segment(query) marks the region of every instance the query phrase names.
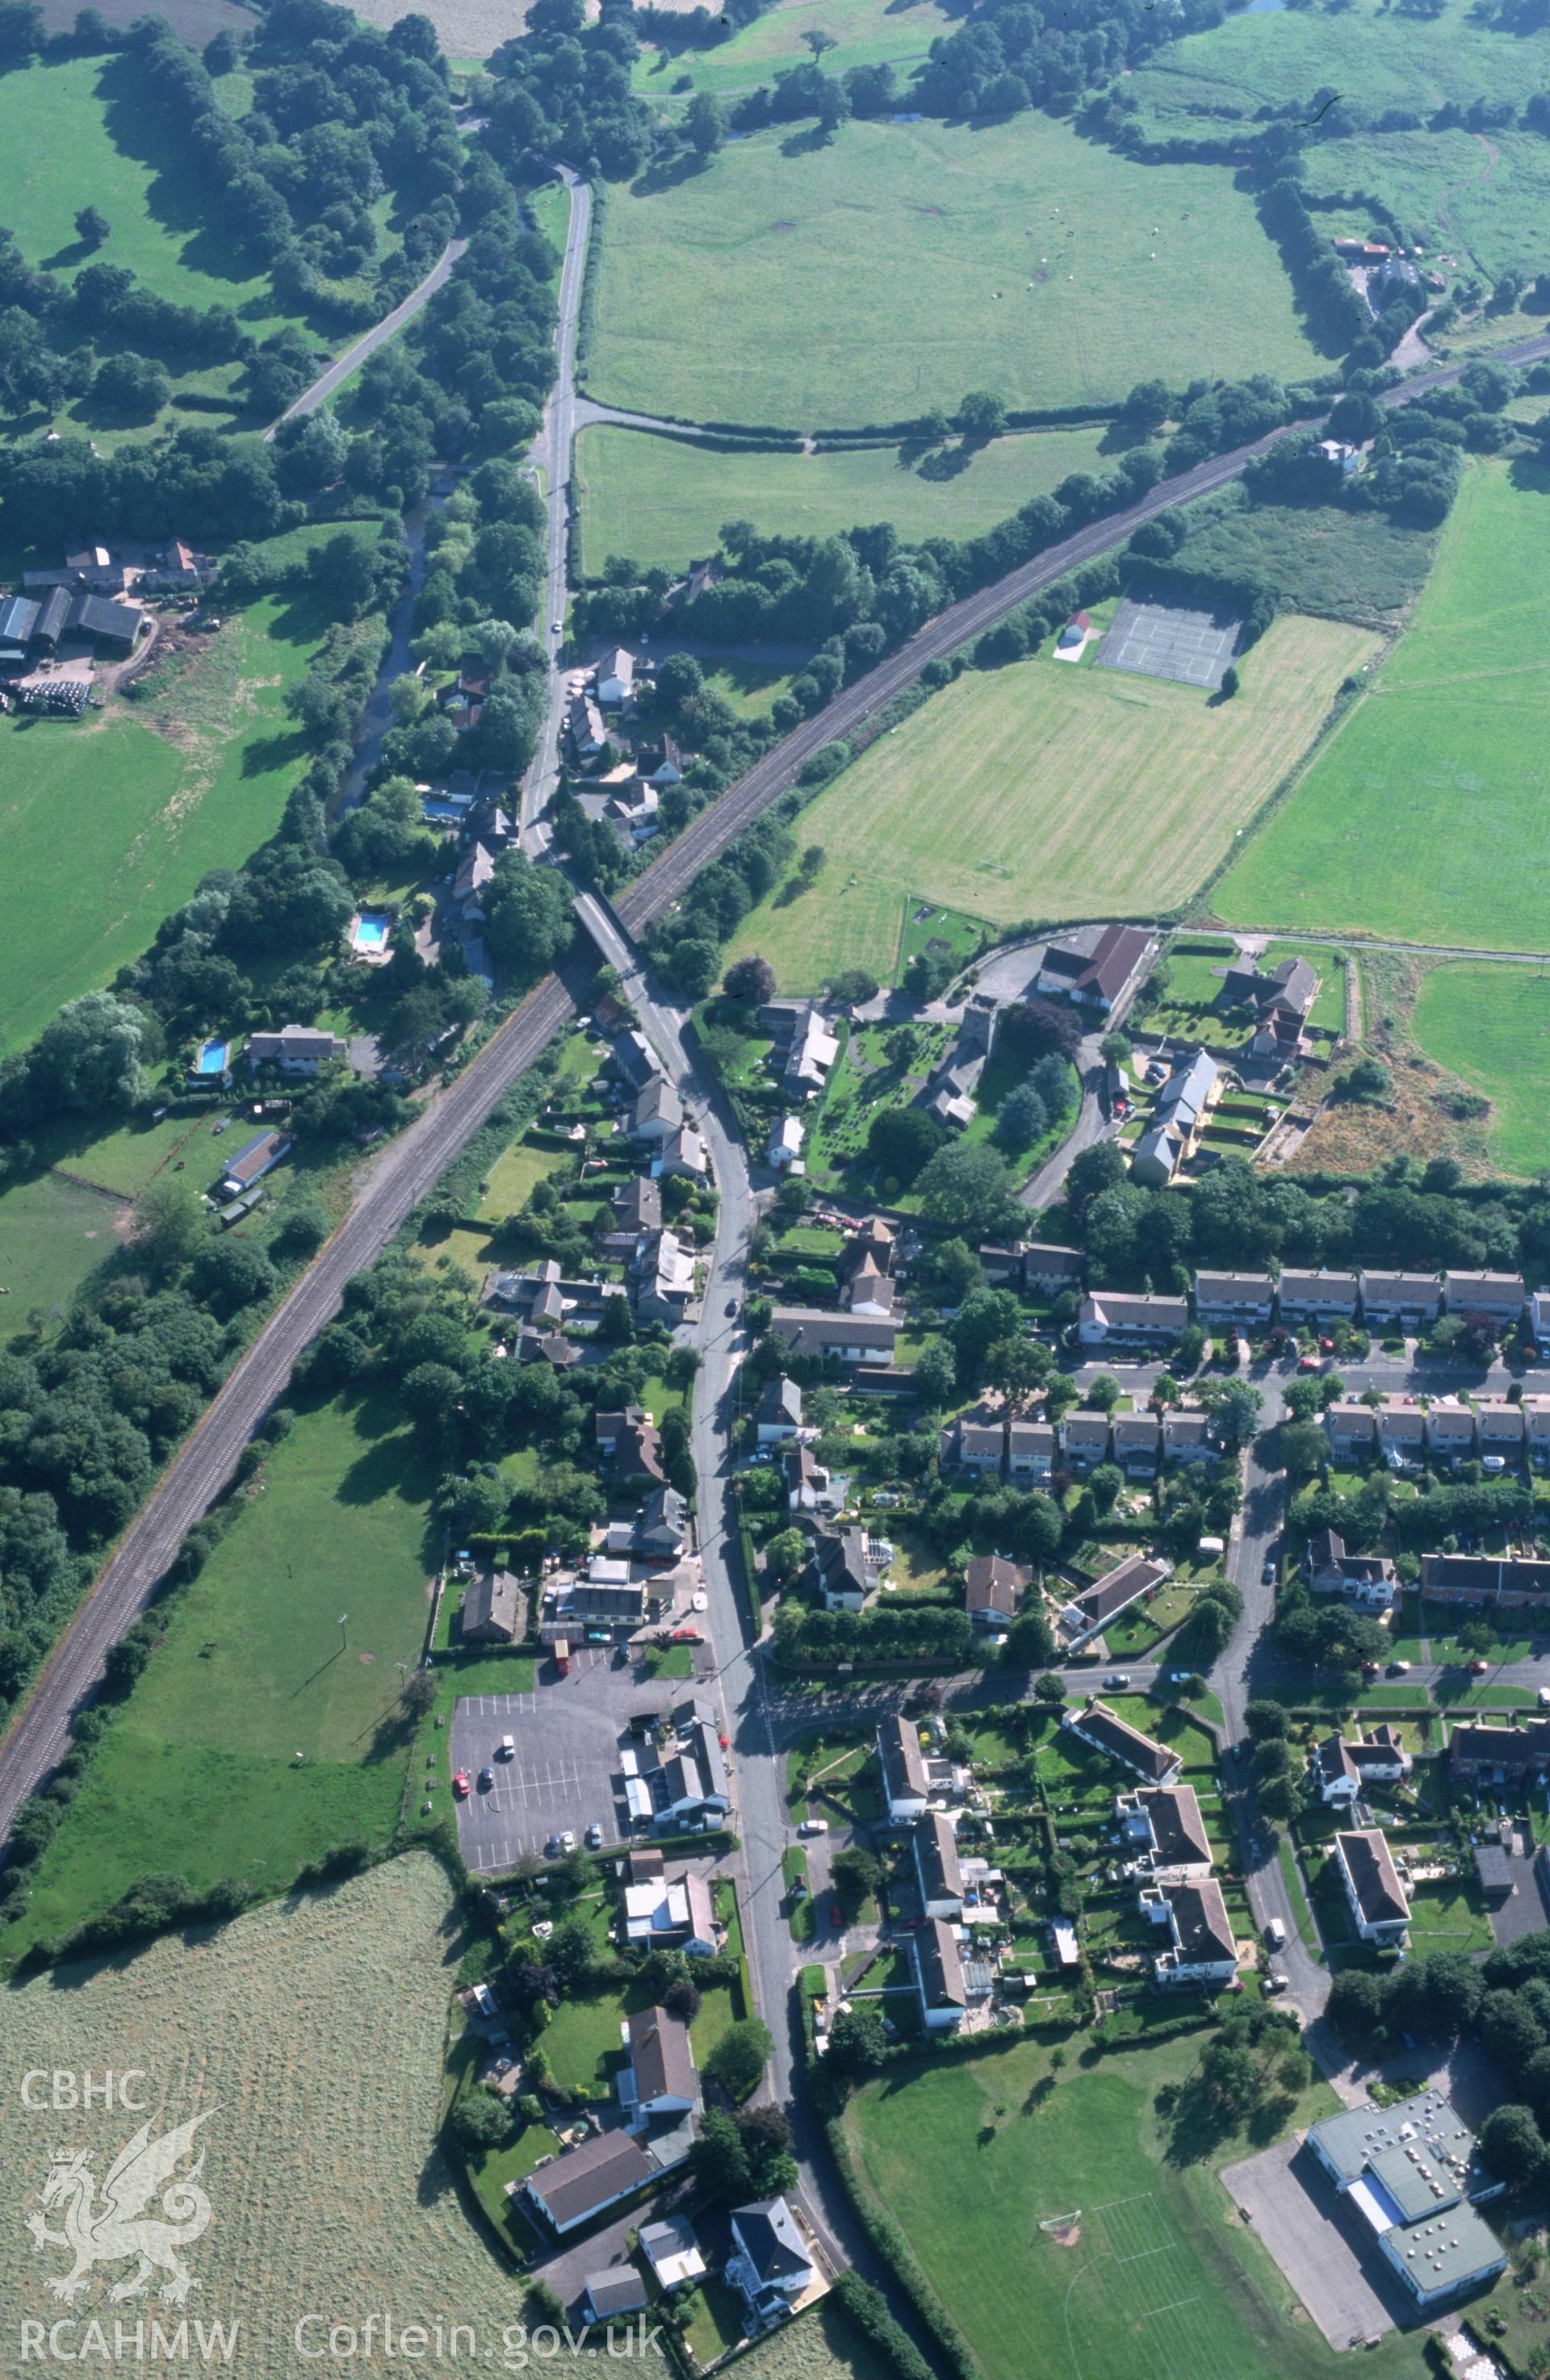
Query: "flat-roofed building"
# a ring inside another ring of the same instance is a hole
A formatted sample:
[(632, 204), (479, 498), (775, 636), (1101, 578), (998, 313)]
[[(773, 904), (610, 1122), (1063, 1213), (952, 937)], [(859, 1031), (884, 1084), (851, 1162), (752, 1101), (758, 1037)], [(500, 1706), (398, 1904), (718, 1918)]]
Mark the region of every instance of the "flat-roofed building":
[(1381, 2109), (1369, 2103), (1344, 2110), (1311, 2127), (1306, 2143), (1312, 2156), (1374, 2235), (1380, 2252), (1422, 2311), (1431, 2313), (1494, 2277), (1507, 2267), (1507, 2252), (1476, 2208), (1500, 2195), (1505, 2185), (1483, 2165), (1473, 2133), (1440, 2093), (1429, 2090)]

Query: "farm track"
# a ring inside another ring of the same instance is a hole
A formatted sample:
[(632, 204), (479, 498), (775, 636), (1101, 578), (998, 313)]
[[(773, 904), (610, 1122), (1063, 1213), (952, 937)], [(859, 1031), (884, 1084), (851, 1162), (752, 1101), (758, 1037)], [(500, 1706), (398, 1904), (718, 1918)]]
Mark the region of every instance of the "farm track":
[[(107, 1651), (142, 1610), (187, 1531), (223, 1490), (251, 1432), (284, 1388), (298, 1355), (337, 1311), (346, 1281), (372, 1261), (510, 1087), (577, 1012), (569, 990), (552, 976), (535, 990), (457, 1079), (366, 1172), (346, 1220), (270, 1318), (177, 1455), (82, 1602), (0, 1747), (0, 1828), (7, 1829), (18, 1805), (51, 1773), (67, 1746), (71, 1712), (97, 1688)], [(901, 648), (799, 728), (699, 819), (615, 905), (627, 931), (637, 938), (675, 905), (701, 869), (798, 782), (802, 766), (824, 747), (852, 734), (914, 682), (930, 660), (944, 658), (1079, 565), (1110, 551), (1158, 513), (1224, 487), (1287, 431), (1283, 430), (1158, 484), (1141, 503), (1090, 525), (926, 624)], [(1384, 395), (1394, 407), (1460, 378), (1463, 362), (1440, 368)], [(1515, 365), (1550, 355), (1550, 334), (1502, 349), (1495, 360)], [(568, 384), (574, 363), (575, 318), (562, 314), (561, 384)], [(566, 258), (569, 269), (585, 237), (584, 210), (574, 206)], [(1460, 952), (1458, 956), (1525, 955)]]
[(308, 415), (318, 408), (361, 365), (422, 309), (446, 280), (469, 244), (466, 237), (454, 236), (429, 273), (405, 299), (334, 361), (263, 434), (263, 443), (271, 443), (281, 423)]

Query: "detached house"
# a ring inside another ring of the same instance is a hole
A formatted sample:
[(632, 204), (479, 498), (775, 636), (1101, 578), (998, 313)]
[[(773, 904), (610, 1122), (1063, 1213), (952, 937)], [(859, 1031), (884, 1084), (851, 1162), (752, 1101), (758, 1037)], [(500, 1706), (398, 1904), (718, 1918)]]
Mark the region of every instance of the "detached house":
[(813, 1544), (812, 1574), (818, 1597), (826, 1609), (860, 1612), (876, 1591), (878, 1575), (875, 1566), (869, 1561), (865, 1534), (858, 1524), (819, 1534)]
[(1079, 1337), (1083, 1346), (1117, 1346), (1140, 1348), (1179, 1339), (1190, 1320), (1186, 1301), (1166, 1296), (1101, 1292), (1083, 1298), (1079, 1314)]
[(771, 1318), (771, 1330), (796, 1354), (834, 1360), (869, 1369), (891, 1366), (898, 1327), (892, 1317), (864, 1316), (813, 1308), (776, 1307)]
[(1361, 1940), (1380, 1949), (1402, 1947), (1407, 1939), (1410, 1911), (1407, 1894), (1382, 1830), (1376, 1828), (1338, 1832), (1335, 1838), (1335, 1855), (1353, 1925)]
[(762, 1447), (784, 1443), (803, 1436), (803, 1402), (801, 1390), (796, 1382), (779, 1376), (767, 1382), (762, 1394), (755, 1416), (757, 1443)]
[(1145, 1737), (1095, 1696), (1090, 1696), (1081, 1709), (1066, 1713), (1062, 1726), (1093, 1747), (1140, 1775), (1148, 1784), (1171, 1785), (1177, 1781), (1183, 1764), (1180, 1755), (1166, 1745)]
[(325, 1029), (290, 1024), (277, 1030), (257, 1032), (250, 1037), (246, 1052), (248, 1063), (253, 1070), (265, 1063), (275, 1063), (283, 1075), (314, 1078), (322, 1065), (344, 1060), (348, 1053), (348, 1042)]
[(1007, 1463), (1010, 1479), (1022, 1485), (1042, 1485), (1050, 1479), (1054, 1470), (1056, 1442), (1054, 1427), (1046, 1424), (1014, 1421), (1007, 1426)]
[(730, 2216), (731, 2250), (724, 2268), (726, 2280), (741, 2295), (748, 2312), (748, 2326), (754, 2335), (787, 2316), (816, 2280), (816, 2267), (787, 2199), (777, 2197), (737, 2208)]
[(1411, 1774), (1413, 1762), (1396, 1729), (1385, 1722), (1375, 1729), (1371, 1737), (1348, 1739), (1337, 1732), (1315, 1747), (1310, 1755), (1309, 1768), (1324, 1803), (1332, 1806), (1349, 1805), (1374, 1783), (1397, 1783)]
[(1394, 1564), (1387, 1557), (1349, 1554), (1343, 1537), (1332, 1529), (1316, 1530), (1309, 1540), (1308, 1565), (1311, 1584), (1316, 1593), (1337, 1593), (1358, 1607), (1375, 1611), (1386, 1610), (1397, 1597), (1397, 1586)]
[(1201, 1880), (1212, 1874), (1214, 1864), (1212, 1849), (1194, 1790), (1187, 1785), (1140, 1788), (1116, 1796), (1115, 1810), (1130, 1860), (1160, 1885)]
[(1238, 1948), (1220, 1886), (1212, 1876), (1198, 1881), (1148, 1888), (1140, 1894), (1140, 1907), (1154, 1923), (1167, 1925), (1171, 1946), (1153, 1959), (1153, 1972), (1158, 1984), (1166, 1988), (1219, 1988), (1237, 1979)]
[(1004, 1634), (1016, 1616), (1021, 1596), (1031, 1584), (1032, 1572), (997, 1555), (977, 1557), (969, 1563), (965, 1577), (965, 1610), (973, 1624), (989, 1632)]

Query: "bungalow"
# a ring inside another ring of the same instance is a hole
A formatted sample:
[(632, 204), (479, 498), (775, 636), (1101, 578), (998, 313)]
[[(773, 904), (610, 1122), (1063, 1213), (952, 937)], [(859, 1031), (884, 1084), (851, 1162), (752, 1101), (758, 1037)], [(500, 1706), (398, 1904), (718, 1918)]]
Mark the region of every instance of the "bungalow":
[(505, 1570), (484, 1569), (468, 1585), (462, 1599), (458, 1631), (464, 1643), (505, 1645), (512, 1643), (521, 1631), (522, 1601), (519, 1579)]
[(1343, 1537), (1332, 1529), (1315, 1530), (1308, 1544), (1309, 1582), (1316, 1593), (1337, 1593), (1362, 1609), (1386, 1610), (1397, 1597), (1396, 1568), (1387, 1557), (1348, 1554)]
[(1538, 1782), (1550, 1769), (1550, 1718), (1529, 1718), (1517, 1727), (1495, 1727), (1483, 1722), (1459, 1723), (1451, 1730), (1449, 1755), (1453, 1777), (1460, 1783), (1491, 1785), (1529, 1780)]
[(625, 1938), (631, 1944), (678, 1949), (690, 1956), (714, 1956), (717, 1944), (709, 1887), (702, 1876), (689, 1872), (670, 1882), (663, 1878), (629, 1883), (625, 1888)]
[(1016, 1615), (1020, 1597), (1031, 1584), (1032, 1572), (995, 1554), (973, 1558), (969, 1563), (965, 1575), (965, 1611), (975, 1625), (994, 1633), (1004, 1634)]
[(1407, 1941), (1410, 1913), (1409, 1900), (1382, 1829), (1372, 1828), (1336, 1832), (1334, 1843), (1335, 1855), (1351, 1920), (1361, 1939), (1376, 1948), (1402, 1948)]
[(1157, 1586), (1170, 1572), (1170, 1564), (1131, 1553), (1092, 1585), (1063, 1606), (1056, 1620), (1056, 1634), (1067, 1659), (1080, 1652), (1121, 1613)]
[(684, 1120), (682, 1104), (677, 1090), (665, 1078), (654, 1075), (641, 1091), (632, 1110), (628, 1128), (630, 1137), (642, 1142), (660, 1144), (668, 1141), (682, 1126)]
[(819, 1599), (826, 1610), (860, 1612), (877, 1590), (877, 1571), (868, 1562), (865, 1534), (860, 1525), (854, 1524), (821, 1532), (813, 1542), (811, 1574)]
[(1066, 1289), (1080, 1290), (1081, 1283), (1084, 1257), (1081, 1251), (1052, 1244), (1031, 1243), (1023, 1245), (1022, 1264), (1022, 1285), (1027, 1290), (1037, 1289), (1056, 1295)]
[(1450, 1399), (1437, 1399), (1426, 1410), (1426, 1434), (1428, 1449), (1434, 1457), (1454, 1463), (1473, 1456), (1476, 1439), (1476, 1422), (1473, 1408)]
[(1219, 1883), (1210, 1876), (1196, 1881), (1151, 1887), (1141, 1891), (1139, 1903), (1144, 1913), (1168, 1928), (1171, 1947), (1155, 1957), (1153, 1963), (1156, 1982), (1165, 1988), (1214, 1988), (1234, 1982), (1238, 1968), (1238, 1948)]
[[(698, 2112), (702, 2103), (701, 2086), (693, 2058), (689, 2023), (664, 2007), (653, 2006), (636, 2010), (623, 2022), (620, 2033), (629, 2055), (629, 2103), (633, 2107), (632, 2129), (640, 2129), (650, 2119), (662, 2117), (679, 2118)], [(627, 2095), (621, 2076), (621, 2100)]]
[(1151, 948), (1151, 937), (1143, 930), (1115, 925), (1085, 929), (1049, 944), (1037, 980), (1037, 990), (1107, 1014), (1123, 993)]
[(1278, 1281), (1279, 1319), (1288, 1326), (1313, 1325), (1321, 1328), (1336, 1321), (1354, 1322), (1358, 1312), (1359, 1282), (1356, 1273), (1324, 1269), (1305, 1270), (1283, 1269)]
[(1312, 1749), (1309, 1761), (1310, 1773), (1324, 1805), (1350, 1805), (1373, 1782), (1397, 1783), (1411, 1773), (1413, 1763), (1396, 1730), (1386, 1722), (1374, 1730), (1372, 1737), (1347, 1739), (1338, 1731)]
[(766, 1383), (755, 1413), (756, 1443), (763, 1448), (801, 1438), (803, 1432), (803, 1402), (801, 1388), (795, 1382), (782, 1376), (771, 1379)]
[(951, 1821), (941, 1812), (930, 1812), (913, 1828), (911, 1840), (914, 1866), (923, 1915), (957, 1924), (961, 1920), (964, 1902), (964, 1885), (955, 1831)]
[(999, 1418), (990, 1424), (960, 1417), (942, 1430), (939, 1441), (939, 1460), (943, 1464), (980, 1475), (1000, 1474), (1005, 1449), (1005, 1427)]
[(1252, 1328), (1267, 1328), (1272, 1318), (1275, 1285), (1268, 1273), (1203, 1271), (1196, 1270), (1193, 1286), (1197, 1319), (1205, 1328), (1229, 1323)]
[(1212, 1874), (1214, 1860), (1195, 1791), (1187, 1785), (1134, 1789), (1116, 1796), (1115, 1810), (1130, 1860), (1161, 1885), (1202, 1880)]
[(794, 1114), (787, 1114), (772, 1127), (765, 1148), (766, 1162), (775, 1171), (784, 1172), (793, 1169), (800, 1162), (804, 1138), (804, 1127)]
[(1423, 1462), (1425, 1446), (1425, 1415), (1420, 1407), (1388, 1402), (1379, 1408), (1377, 1415), (1377, 1432), (1380, 1452), (1390, 1468), (1420, 1467)]
[(628, 2130), (613, 2129), (600, 2132), (557, 2156), (543, 2160), (522, 2182), (522, 2193), (562, 2238), (658, 2178), (659, 2168)]
[(1476, 1409), (1478, 1448), (1483, 1463), (1487, 1470), (1500, 1470), (1508, 1462), (1521, 1461), (1526, 1446), (1526, 1422), (1521, 1404), (1501, 1401), (1482, 1402)]
[(771, 1319), (771, 1330), (796, 1354), (830, 1358), (864, 1367), (886, 1366), (893, 1363), (897, 1327), (891, 1317), (876, 1318), (798, 1307), (775, 1307)]
[(314, 1077), (321, 1065), (345, 1059), (349, 1046), (345, 1038), (321, 1028), (291, 1024), (274, 1031), (260, 1031), (250, 1036), (247, 1048), (247, 1061), (251, 1070), (266, 1063), (275, 1063), (287, 1075)]
[(1151, 1294), (1125, 1294), (1105, 1292), (1084, 1297), (1079, 1314), (1079, 1338), (1084, 1346), (1117, 1345), (1136, 1348), (1179, 1338), (1190, 1324), (1189, 1306), (1184, 1299)]
[(1095, 1696), (1090, 1696), (1080, 1710), (1068, 1711), (1061, 1725), (1092, 1746), (1141, 1776), (1148, 1784), (1171, 1785), (1177, 1781), (1182, 1767), (1182, 1757), (1169, 1747), (1148, 1738), (1121, 1718)]
[(954, 2030), (962, 2022), (969, 2006), (969, 1987), (957, 1939), (948, 1925), (939, 1918), (930, 1917), (909, 1937), (914, 1958), (917, 1993), (922, 2027), (928, 2033)]
[(828, 1467), (819, 1463), (806, 1441), (786, 1448), (779, 1460), (788, 1507), (792, 1512), (830, 1512), (836, 1511), (843, 1505), (848, 1482), (842, 1477), (836, 1478)]
[(217, 1184), (218, 1192), (227, 1199), (238, 1196), (266, 1176), (288, 1152), (292, 1145), (290, 1139), (275, 1130), (268, 1129), (256, 1134), (242, 1146)]
[(1450, 1314), (1480, 1313), (1489, 1315), (1503, 1328), (1517, 1322), (1521, 1315), (1528, 1294), (1522, 1276), (1517, 1274), (1450, 1269), (1443, 1275), (1446, 1307)]
[(1110, 1420), (1105, 1413), (1076, 1410), (1067, 1413), (1059, 1426), (1061, 1449), (1068, 1463), (1073, 1468), (1086, 1468), (1107, 1460), (1110, 1441)]
[(621, 647), (598, 663), (596, 677), (597, 698), (603, 704), (615, 707), (621, 706), (629, 699), (633, 692), (636, 661), (632, 654)]
[(1362, 1317), (1369, 1329), (1397, 1327), (1412, 1335), (1439, 1318), (1442, 1300), (1441, 1287), (1436, 1275), (1362, 1269), (1359, 1275)]
[(1041, 1484), (1048, 1481), (1053, 1473), (1056, 1442), (1055, 1429), (1049, 1424), (1012, 1421), (1007, 1426), (1008, 1477), (1017, 1482)]
[(1168, 1411), (1162, 1415), (1162, 1445), (1165, 1463), (1199, 1463), (1215, 1462), (1216, 1450), (1211, 1441), (1209, 1417), (1202, 1413)]
[(661, 1142), (656, 1170), (660, 1179), (680, 1177), (702, 1183), (708, 1179), (710, 1172), (706, 1143), (700, 1134), (686, 1125), (681, 1126)]
[(1377, 1444), (1377, 1415), (1373, 1408), (1358, 1402), (1339, 1401), (1324, 1409), (1324, 1421), (1332, 1453), (1337, 1462), (1366, 1462), (1374, 1454)]
[(1451, 1604), (1495, 1603), (1511, 1608), (1531, 1609), (1542, 1606), (1550, 1596), (1550, 1562), (1532, 1558), (1501, 1558), (1459, 1554), (1433, 1554), (1422, 1556), (1422, 1592)]
[(1161, 1425), (1156, 1415), (1148, 1412), (1114, 1415), (1111, 1434), (1114, 1461), (1130, 1476), (1153, 1476), (1157, 1470), (1162, 1443)]
[(927, 1775), (918, 1730), (911, 1720), (894, 1714), (879, 1722), (878, 1743), (884, 1794), (889, 1818), (895, 1824), (910, 1823), (925, 1815), (929, 1803)]
[(725, 2279), (745, 2301), (750, 2329), (756, 2333), (787, 2316), (816, 2279), (816, 2267), (791, 2209), (785, 2197), (775, 2197), (735, 2209), (730, 2218), (731, 2250), (724, 2268)]

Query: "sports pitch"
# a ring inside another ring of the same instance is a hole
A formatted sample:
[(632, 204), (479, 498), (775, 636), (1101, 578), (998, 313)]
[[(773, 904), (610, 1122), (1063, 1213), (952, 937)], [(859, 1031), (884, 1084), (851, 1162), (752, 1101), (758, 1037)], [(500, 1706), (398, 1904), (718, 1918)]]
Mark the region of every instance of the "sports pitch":
[(779, 890), (745, 919), (726, 956), (755, 951), (769, 958), (784, 990), (813, 990), (836, 969), (859, 965), (890, 979), (897, 954), (902, 891), (1002, 927), (1025, 919), (1154, 915), (1181, 902), (1206, 878), (1240, 829), (1302, 756), (1327, 714), (1341, 679), (1378, 650), (1376, 638), (1347, 625), (1283, 616), (1245, 659), (1240, 695), (1216, 705), (1199, 688), (1038, 658), (992, 673), (968, 671), (862, 756), (801, 815), (800, 841), (823, 845), (826, 859), (811, 889), (787, 899)]
[(1145, 589), (1131, 587), (1121, 599), (1094, 659), (1097, 666), (1216, 691), (1233, 657), (1241, 623), (1227, 612), (1173, 605)]
[(590, 394), (614, 404), (679, 419), (812, 428), (897, 423), (975, 388), (994, 390), (1013, 408), (1114, 401), (1152, 373), (1177, 380), (1181, 355), (1201, 373), (1301, 377), (1321, 364), (1300, 323), (1289, 282), (1246, 193), (1214, 165), (1133, 164), (1082, 140), (1064, 122), (1028, 113), (1009, 123), (977, 127), (852, 121), (828, 143), (794, 158), (781, 128), (729, 143), (702, 172), (665, 188), (645, 180), (609, 190), (596, 289), (596, 335), (587, 362)]
[(1536, 952), (1550, 948), (1550, 888), (1539, 861), (1550, 774), (1544, 731), (1550, 659), (1550, 472), (1539, 464), (1490, 460), (1469, 468), (1412, 624), (1364, 698), (1317, 757), (1307, 776), (1215, 891), (1215, 913), (1236, 925), (1357, 931), (1406, 941)]

